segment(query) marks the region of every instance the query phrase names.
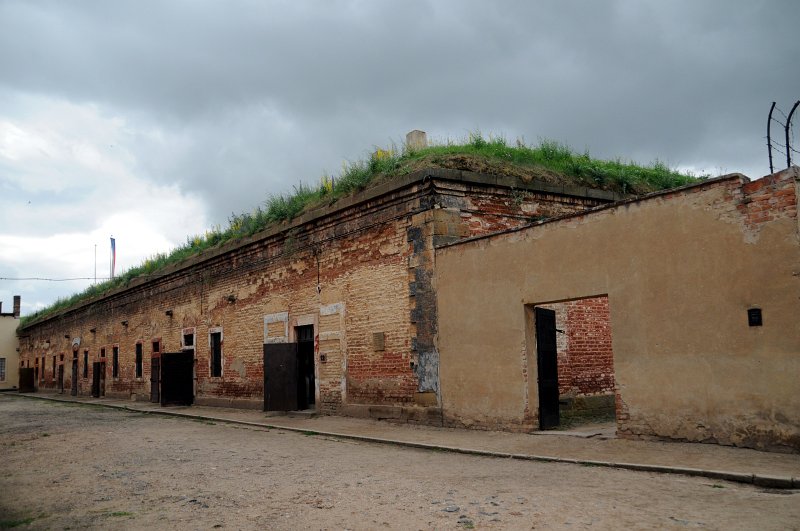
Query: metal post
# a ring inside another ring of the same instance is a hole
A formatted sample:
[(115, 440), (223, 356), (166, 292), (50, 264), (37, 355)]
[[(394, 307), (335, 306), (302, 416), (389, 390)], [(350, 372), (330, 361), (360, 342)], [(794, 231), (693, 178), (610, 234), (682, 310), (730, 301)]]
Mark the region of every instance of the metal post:
[(787, 118), (785, 126), (785, 138), (786, 146), (787, 164), (787, 168), (791, 168), (791, 154), (790, 135), (791, 121), (794, 113), (800, 103), (800, 100), (797, 100), (793, 106)]
[(774, 173), (772, 153), (771, 140), (771, 127), (772, 115), (777, 102), (773, 101), (770, 109), (768, 117), (767, 134), (767, 140), (769, 161), (770, 175)]

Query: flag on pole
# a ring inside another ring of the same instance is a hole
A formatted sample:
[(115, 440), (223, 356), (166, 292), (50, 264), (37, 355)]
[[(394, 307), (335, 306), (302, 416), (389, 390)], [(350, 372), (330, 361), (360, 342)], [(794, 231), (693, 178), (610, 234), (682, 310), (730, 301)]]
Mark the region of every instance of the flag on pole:
[(111, 237), (110, 239), (111, 249), (111, 267), (110, 276), (112, 280), (114, 278), (115, 270), (116, 253), (115, 248), (115, 238)]

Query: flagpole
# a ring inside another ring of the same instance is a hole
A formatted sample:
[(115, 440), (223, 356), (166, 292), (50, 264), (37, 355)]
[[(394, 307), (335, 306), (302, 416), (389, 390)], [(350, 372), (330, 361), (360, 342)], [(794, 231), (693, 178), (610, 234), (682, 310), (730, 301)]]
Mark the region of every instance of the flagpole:
[(113, 234), (110, 238), (110, 242), (111, 246), (110, 251), (109, 278), (113, 281), (115, 274), (115, 265), (116, 259), (115, 240)]

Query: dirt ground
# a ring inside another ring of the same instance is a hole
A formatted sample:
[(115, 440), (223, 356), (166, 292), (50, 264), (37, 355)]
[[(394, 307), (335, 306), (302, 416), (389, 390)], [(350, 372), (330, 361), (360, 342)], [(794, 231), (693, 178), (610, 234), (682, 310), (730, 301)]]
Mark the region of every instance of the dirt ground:
[(781, 491), (706, 479), (570, 465), (499, 459), (333, 439), (322, 436), (142, 414), (75, 404), (51, 403), (0, 394), (0, 442), (3, 458), (0, 473), (0, 527), (43, 529), (108, 528), (247, 529), (422, 529), (481, 528), (516, 529), (551, 528), (584, 529), (658, 528), (751, 529), (797, 529), (800, 524), (800, 491)]

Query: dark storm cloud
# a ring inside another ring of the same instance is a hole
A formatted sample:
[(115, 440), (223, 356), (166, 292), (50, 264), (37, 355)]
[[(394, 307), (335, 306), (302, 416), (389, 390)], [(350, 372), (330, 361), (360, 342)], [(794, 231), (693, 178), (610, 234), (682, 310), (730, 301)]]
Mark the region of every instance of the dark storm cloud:
[(359, 157), (374, 145), (401, 139), (405, 131), (419, 127), (435, 135), (461, 136), (477, 128), (532, 140), (548, 136), (604, 157), (617, 156), (718, 170), (767, 173), (763, 136), (769, 102), (776, 99), (786, 108), (800, 96), (800, 75), (795, 63), (800, 51), (794, 33), (800, 10), (796, 2), (269, 2), (15, 2), (0, 2), (0, 85), (7, 90), (101, 105), (122, 117), (136, 132), (130, 143), (144, 178), (175, 183), (204, 195), (216, 221), (261, 202), (268, 191), (284, 191), (299, 180), (314, 181), (323, 171), (336, 172), (342, 159)]

